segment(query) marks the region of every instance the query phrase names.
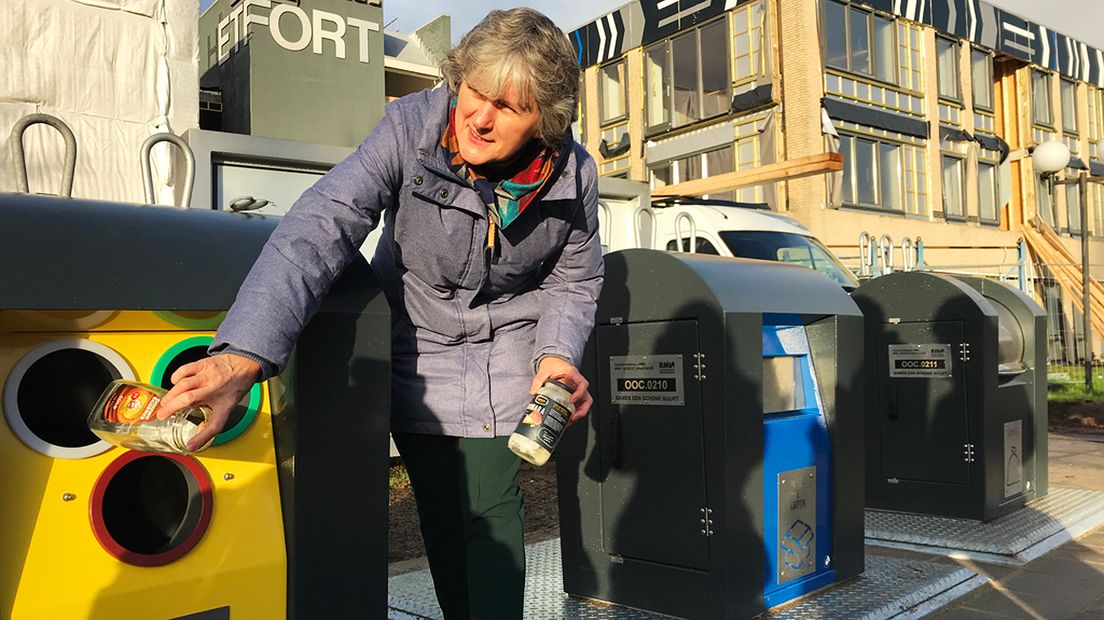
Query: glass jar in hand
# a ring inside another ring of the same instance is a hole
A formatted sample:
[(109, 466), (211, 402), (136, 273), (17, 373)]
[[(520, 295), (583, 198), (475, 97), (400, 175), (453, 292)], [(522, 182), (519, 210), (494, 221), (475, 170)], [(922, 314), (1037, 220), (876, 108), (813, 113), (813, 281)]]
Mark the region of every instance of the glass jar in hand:
[(89, 415), (88, 422), (89, 429), (102, 439), (112, 444), (140, 451), (185, 454), (193, 454), (209, 447), (215, 438), (193, 451), (187, 449), (187, 444), (206, 424), (211, 411), (205, 406), (185, 407), (166, 419), (159, 420), (156, 415), (162, 399), (168, 391), (157, 387), (132, 381), (116, 380), (109, 385)]
[(571, 387), (554, 379), (547, 380), (528, 405), (524, 416), (509, 440), (508, 447), (521, 458), (535, 465), (540, 466), (546, 463), (554, 450), (574, 411), (574, 406), (568, 401), (573, 391)]

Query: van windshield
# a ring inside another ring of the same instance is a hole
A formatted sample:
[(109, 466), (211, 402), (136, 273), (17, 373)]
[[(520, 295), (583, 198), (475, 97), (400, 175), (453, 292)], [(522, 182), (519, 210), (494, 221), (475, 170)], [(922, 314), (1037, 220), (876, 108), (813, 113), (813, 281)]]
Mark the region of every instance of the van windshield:
[(856, 289), (859, 285), (857, 278), (817, 239), (791, 233), (767, 231), (721, 231), (720, 235), (734, 256), (744, 258), (776, 261), (804, 265), (831, 278), (847, 290)]

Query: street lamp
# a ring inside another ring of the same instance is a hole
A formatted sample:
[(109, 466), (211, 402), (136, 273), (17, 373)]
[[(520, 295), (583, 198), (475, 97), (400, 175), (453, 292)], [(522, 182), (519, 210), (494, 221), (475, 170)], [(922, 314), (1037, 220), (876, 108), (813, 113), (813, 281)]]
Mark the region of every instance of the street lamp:
[(1092, 392), (1091, 344), (1092, 340), (1091, 321), (1091, 296), (1089, 268), (1088, 209), (1088, 182), (1104, 183), (1104, 176), (1090, 176), (1087, 170), (1081, 169), (1076, 178), (1061, 180), (1053, 179), (1054, 175), (1068, 166), (1071, 156), (1068, 146), (1063, 142), (1055, 140), (1048, 140), (1036, 146), (1032, 152), (1032, 161), (1037, 172), (1045, 176), (1050, 176), (1055, 185), (1078, 185), (1079, 191), (1081, 222), (1081, 249), (1083, 300), (1083, 330), (1085, 341), (1084, 358), (1085, 387), (1087, 392)]

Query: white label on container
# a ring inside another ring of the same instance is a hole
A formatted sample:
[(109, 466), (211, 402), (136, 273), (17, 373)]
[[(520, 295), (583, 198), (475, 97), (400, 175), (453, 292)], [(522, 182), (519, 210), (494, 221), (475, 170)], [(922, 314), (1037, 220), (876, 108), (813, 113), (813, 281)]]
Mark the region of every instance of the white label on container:
[(952, 374), (952, 346), (948, 344), (925, 344), (921, 345), (905, 344), (890, 344), (889, 349), (889, 377), (894, 378), (950, 378)]
[(652, 355), (648, 356), (610, 356), (611, 403), (625, 405), (680, 406), (685, 405), (683, 378), (683, 364), (682, 355)]
[(1004, 498), (1009, 498), (1024, 492), (1022, 453), (1022, 420), (1004, 423)]

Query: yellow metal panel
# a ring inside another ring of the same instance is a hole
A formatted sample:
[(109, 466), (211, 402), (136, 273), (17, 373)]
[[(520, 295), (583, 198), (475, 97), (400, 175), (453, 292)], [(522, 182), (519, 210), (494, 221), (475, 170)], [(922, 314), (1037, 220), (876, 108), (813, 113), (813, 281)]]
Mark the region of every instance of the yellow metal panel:
[(159, 311), (113, 311), (109, 310), (93, 311), (0, 310), (0, 332), (76, 332), (99, 331), (135, 331), (216, 330), (225, 316), (224, 311), (183, 312)]
[[(162, 567), (146, 568), (123, 563), (106, 552), (95, 539), (90, 524), (90, 494), (98, 476), (124, 450), (116, 447), (96, 456), (80, 459), (53, 459), (28, 448), (10, 431), (5, 416), (0, 424), (0, 501), (5, 507), (0, 516), (0, 617), (18, 620), (33, 618), (169, 618), (229, 605), (232, 618), (282, 619), (286, 612), (286, 557), (269, 405), (265, 389), (261, 410), (249, 430), (226, 444), (210, 448), (196, 458), (212, 479), (213, 513), (210, 526), (199, 544), (182, 558)], [(211, 332), (146, 332), (114, 331), (74, 333), (9, 333), (0, 338), (0, 383), (4, 382), (15, 363), (34, 348), (56, 339), (86, 338), (114, 349), (128, 361), (140, 381), (147, 381), (159, 356), (178, 341)], [(114, 325), (155, 325), (160, 317), (142, 317), (137, 313), (118, 313), (132, 315), (116, 319)]]

